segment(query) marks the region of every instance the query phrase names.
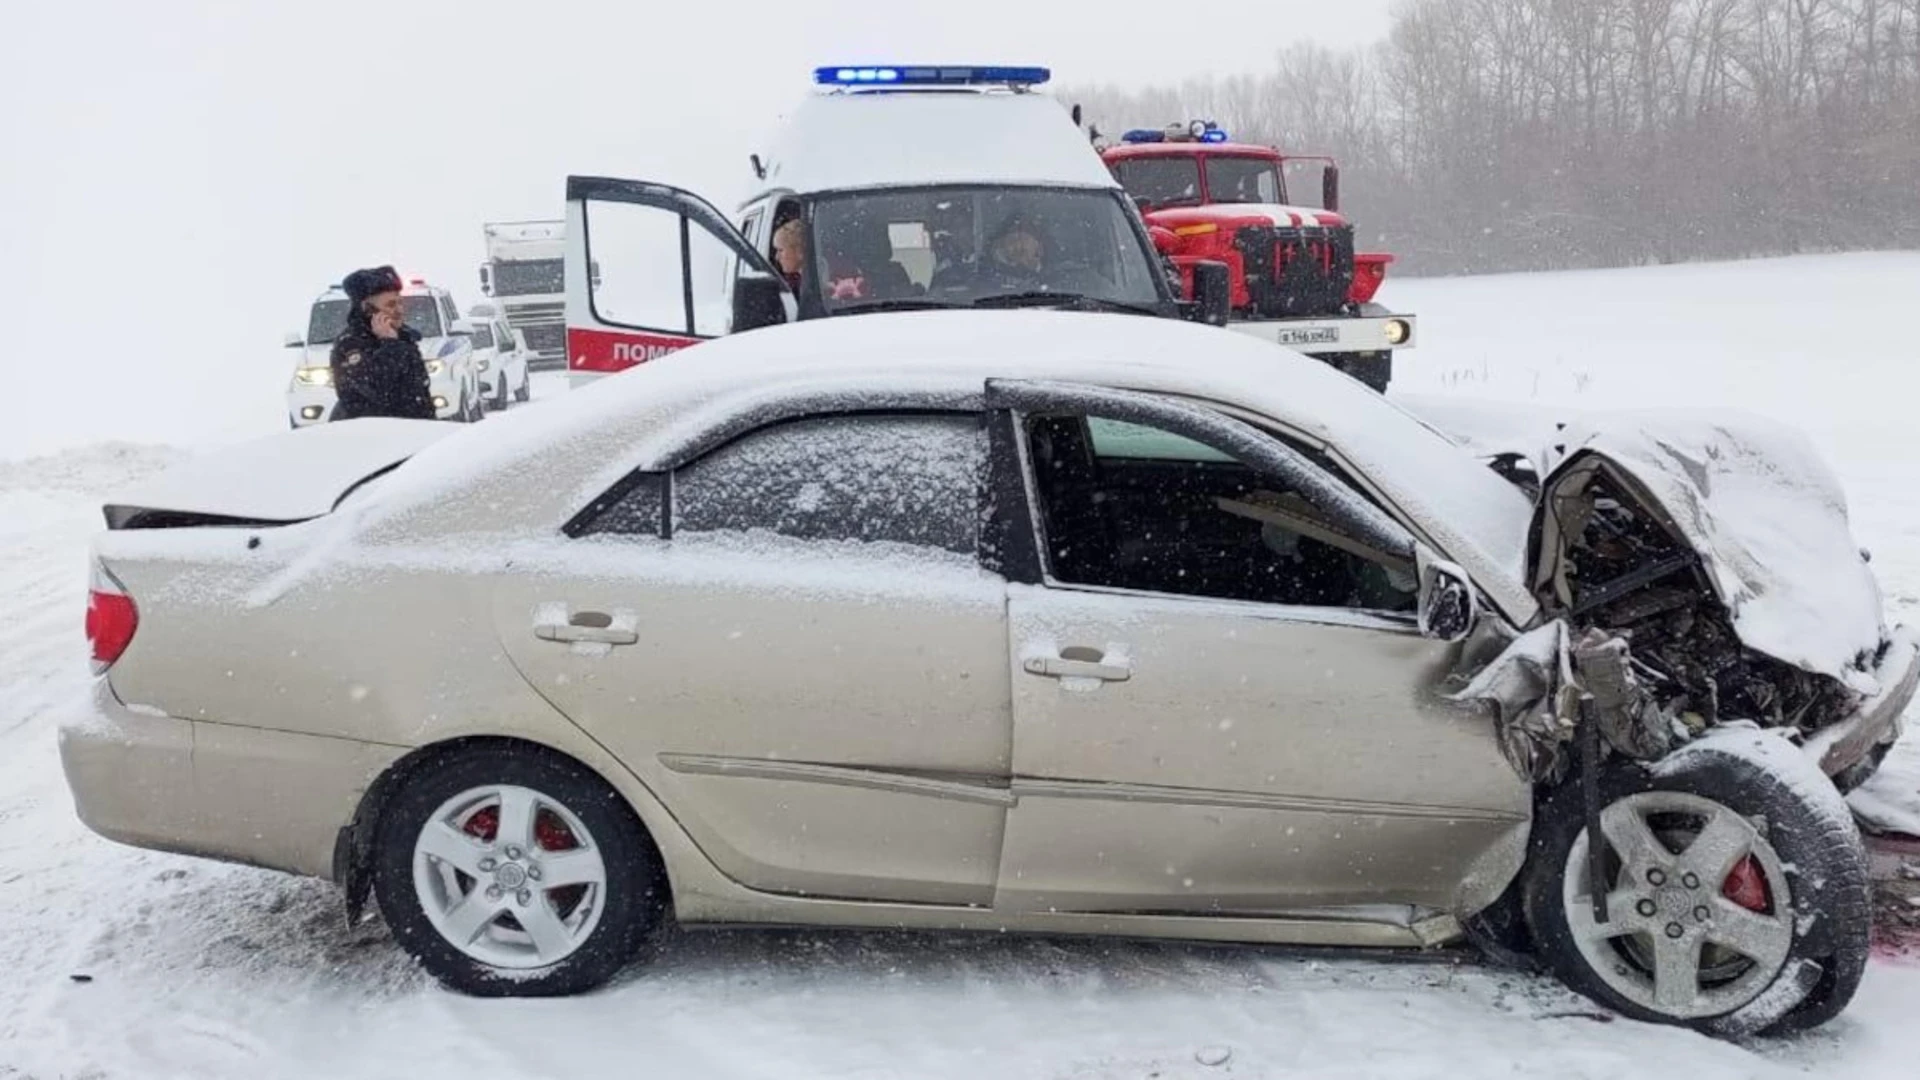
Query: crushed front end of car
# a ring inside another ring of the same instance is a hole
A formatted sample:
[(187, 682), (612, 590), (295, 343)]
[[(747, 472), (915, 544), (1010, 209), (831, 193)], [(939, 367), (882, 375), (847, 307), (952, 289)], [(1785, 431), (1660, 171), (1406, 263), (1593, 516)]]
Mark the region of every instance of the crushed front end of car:
[(1717, 725), (1742, 720), (1787, 733), (1843, 790), (1866, 780), (1900, 732), (1900, 716), (1920, 683), (1920, 634), (1884, 623), (1880, 591), (1865, 553), (1852, 538), (1841, 486), (1801, 435), (1751, 416), (1664, 411), (1620, 414), (1561, 432), (1536, 463), (1536, 512), (1529, 540), (1530, 586), (1543, 607), (1540, 621), (1473, 672), (1455, 698), (1493, 702), (1508, 756), (1522, 773), (1541, 782), (1564, 774), (1579, 715), (1587, 709), (1610, 751), (1638, 760), (1655, 761)]

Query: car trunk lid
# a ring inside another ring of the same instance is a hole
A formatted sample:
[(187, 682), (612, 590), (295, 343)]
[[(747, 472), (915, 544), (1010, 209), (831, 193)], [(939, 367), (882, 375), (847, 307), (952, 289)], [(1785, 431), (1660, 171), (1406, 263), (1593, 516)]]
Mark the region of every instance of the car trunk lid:
[(366, 418), (275, 435), (193, 458), (109, 499), (102, 509), (109, 529), (173, 528), (210, 525), (265, 526), (292, 524), (326, 515), (357, 487), (399, 465), (421, 449), (460, 430), (454, 426), (427, 421)]

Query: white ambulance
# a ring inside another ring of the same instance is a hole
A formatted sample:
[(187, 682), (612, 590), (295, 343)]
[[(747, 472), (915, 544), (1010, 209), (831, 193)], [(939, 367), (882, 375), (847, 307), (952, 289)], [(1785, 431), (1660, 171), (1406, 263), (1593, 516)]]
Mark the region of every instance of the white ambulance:
[[(569, 176), (565, 275), (569, 375), (576, 382), (623, 369), (715, 336), (796, 319), (919, 309), (1044, 307), (1226, 322), (1229, 283), (1222, 263), (1196, 273), (1195, 303), (1179, 300), (1137, 209), (1065, 107), (1037, 89), (1051, 77), (1045, 67), (899, 66), (824, 67), (815, 71), (816, 92), (799, 105), (768, 157), (753, 156), (754, 192), (739, 208), (736, 225), (699, 196), (664, 184), (603, 177)], [(791, 219), (798, 222), (805, 264), (791, 277), (774, 268), (773, 234)], [(597, 262), (597, 281), (584, 271)]]

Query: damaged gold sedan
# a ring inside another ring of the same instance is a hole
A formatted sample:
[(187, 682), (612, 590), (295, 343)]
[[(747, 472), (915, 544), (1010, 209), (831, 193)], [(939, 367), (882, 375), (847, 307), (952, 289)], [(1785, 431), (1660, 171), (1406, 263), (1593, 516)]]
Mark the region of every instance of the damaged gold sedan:
[(1642, 421), (1563, 437), (1539, 459), (1532, 496), (1423, 422), (1323, 365), (1255, 340), (1163, 320), (1057, 312), (926, 312), (770, 328), (701, 345), (477, 430), (356, 420), (201, 459), (108, 506), (88, 623), (99, 671), (93, 709), (63, 728), (62, 755), (82, 820), (109, 838), (330, 877), (356, 918), (371, 897), (403, 947), (446, 984), (477, 994), (558, 994), (597, 987), (641, 952), (664, 921), (1113, 934), (1266, 943), (1422, 948), (1463, 940), (1543, 967), (1623, 1014), (1729, 1032), (1806, 1028), (1843, 1010), (1860, 982), (1868, 928), (1864, 853), (1837, 788), (1872, 772), (1920, 678), (1915, 639), (1888, 626), (1833, 479), (1790, 436), (1752, 424)]

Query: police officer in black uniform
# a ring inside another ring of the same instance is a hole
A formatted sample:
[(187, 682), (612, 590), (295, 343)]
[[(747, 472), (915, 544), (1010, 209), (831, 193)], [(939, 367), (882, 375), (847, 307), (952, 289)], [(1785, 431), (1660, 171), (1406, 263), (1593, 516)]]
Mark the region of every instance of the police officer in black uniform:
[(354, 271), (342, 284), (349, 299), (346, 331), (333, 344), (330, 362), (338, 402), (330, 419), (342, 420), (366, 417), (386, 417), (429, 420), (436, 419), (425, 362), (418, 348), (419, 333), (403, 323), (401, 297), (402, 281), (391, 266)]

